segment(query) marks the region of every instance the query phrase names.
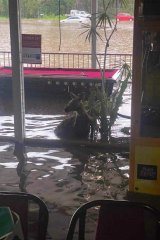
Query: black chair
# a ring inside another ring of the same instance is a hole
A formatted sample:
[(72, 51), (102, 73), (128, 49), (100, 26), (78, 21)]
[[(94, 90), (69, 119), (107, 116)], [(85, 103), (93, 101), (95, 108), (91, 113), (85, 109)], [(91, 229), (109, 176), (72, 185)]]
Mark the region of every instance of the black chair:
[(78, 239), (79, 240), (95, 240), (129, 240), (156, 240), (160, 239), (159, 229), (160, 215), (159, 211), (151, 207), (141, 203), (132, 202), (128, 201), (104, 200), (96, 200), (87, 203), (78, 208), (74, 214), (71, 220), (66, 240)]
[(0, 192), (0, 206), (6, 206), (10, 207), (10, 209), (18, 214), (20, 218), (23, 232), (24, 236), (24, 240), (33, 239), (41, 240), (45, 240), (47, 231), (48, 223), (48, 210), (46, 204), (38, 197), (32, 194), (27, 193), (15, 192)]

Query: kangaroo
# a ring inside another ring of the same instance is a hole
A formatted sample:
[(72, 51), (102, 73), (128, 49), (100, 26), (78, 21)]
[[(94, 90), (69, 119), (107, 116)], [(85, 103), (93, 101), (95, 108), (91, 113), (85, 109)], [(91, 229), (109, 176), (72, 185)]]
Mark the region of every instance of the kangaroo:
[(91, 136), (93, 136), (93, 117), (87, 112), (80, 96), (78, 96), (72, 93), (71, 96), (72, 98), (66, 106), (64, 110), (65, 110), (66, 113), (68, 113), (72, 112), (72, 114), (61, 122), (57, 127), (55, 130), (55, 132), (58, 137), (68, 138), (86, 138), (88, 137), (90, 132), (91, 132)]

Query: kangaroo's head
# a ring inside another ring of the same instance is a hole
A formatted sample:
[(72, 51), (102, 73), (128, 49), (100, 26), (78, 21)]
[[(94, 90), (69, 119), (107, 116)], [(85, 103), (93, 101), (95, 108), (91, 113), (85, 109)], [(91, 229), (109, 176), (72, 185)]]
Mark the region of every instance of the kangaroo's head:
[(81, 97), (72, 93), (70, 93), (72, 99), (69, 101), (64, 110), (65, 110), (66, 113), (68, 113), (72, 111), (77, 111), (77, 112), (82, 108), (82, 104)]

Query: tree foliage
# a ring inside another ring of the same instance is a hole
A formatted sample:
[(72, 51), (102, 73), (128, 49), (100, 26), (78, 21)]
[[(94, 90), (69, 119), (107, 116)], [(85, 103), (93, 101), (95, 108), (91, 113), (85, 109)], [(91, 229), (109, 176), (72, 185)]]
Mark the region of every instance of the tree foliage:
[(8, 1), (4, 0), (0, 0), (0, 16), (8, 16)]
[[(69, 14), (71, 9), (85, 10), (89, 12), (91, 12), (91, 0), (21, 0), (22, 10), (22, 17), (27, 18), (35, 18), (40, 17), (41, 14), (48, 15), (58, 15), (59, 13), (59, 2), (60, 4), (60, 11), (61, 15), (68, 14)], [(118, 9), (119, 11), (123, 11), (128, 12), (133, 14), (133, 12), (134, 0), (119, 0)], [(8, 16), (8, 0), (0, 0), (0, 16)], [(103, 8), (103, 0), (97, 0), (98, 2), (98, 6), (99, 10)], [(115, 0), (105, 0), (106, 4), (108, 2), (113, 2), (113, 8), (115, 7), (114, 4)]]

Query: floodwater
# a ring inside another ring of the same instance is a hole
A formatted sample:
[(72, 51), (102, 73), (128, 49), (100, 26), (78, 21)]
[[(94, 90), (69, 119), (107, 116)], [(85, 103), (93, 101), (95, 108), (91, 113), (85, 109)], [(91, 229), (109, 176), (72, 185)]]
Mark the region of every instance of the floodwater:
[[(0, 142), (0, 190), (18, 191), (20, 187), (31, 193), (36, 194), (45, 200), (50, 210), (49, 233), (55, 240), (59, 240), (64, 239), (70, 218), (76, 208), (81, 204), (92, 199), (103, 198), (108, 198), (121, 199), (125, 197), (128, 186), (128, 172), (129, 166), (128, 157), (128, 153), (110, 153), (103, 151), (83, 147), (59, 148), (26, 147), (27, 161), (25, 176), (18, 177), (16, 170), (18, 162), (14, 154), (14, 145), (11, 143)], [(25, 104), (25, 110), (26, 136), (30, 138), (55, 139), (54, 129), (59, 122), (64, 118), (64, 107), (66, 100), (62, 98), (49, 99), (31, 98), (27, 98)], [(59, 52), (59, 31), (58, 24), (51, 21), (44, 21), (28, 21), (22, 22), (22, 29), (23, 33), (33, 33), (42, 34), (42, 52)], [(90, 52), (90, 43), (84, 43), (84, 36), (79, 34), (82, 32), (81, 26), (74, 27), (70, 26), (61, 26), (62, 35), (61, 52)], [(132, 45), (133, 23), (119, 23), (110, 45), (109, 51), (113, 53), (132, 53)], [(13, 117), (12, 103), (11, 99), (5, 98), (0, 98), (0, 130), (1, 136), (14, 136)], [(0, 24), (0, 51), (10, 51), (9, 24), (4, 22)], [(112, 137), (123, 137), (127, 136), (120, 130), (125, 127), (130, 127), (130, 120), (119, 117), (116, 122), (112, 130)], [(130, 116), (131, 85), (129, 84), (124, 97), (124, 102), (118, 111), (122, 114)], [(99, 52), (103, 52), (104, 43), (98, 41), (97, 48)]]
[[(75, 24), (61, 25), (61, 34), (60, 33), (58, 22), (51, 21), (35, 20), (22, 20), (22, 34), (42, 34), (42, 52), (62, 52), (71, 53), (90, 53), (91, 47), (89, 41), (85, 41), (86, 34), (82, 34), (86, 29), (83, 25)], [(114, 53), (132, 53), (133, 31), (133, 22), (119, 22), (117, 26), (117, 31), (113, 35), (111, 39), (109, 48), (107, 52)], [(0, 51), (10, 51), (10, 44), (9, 23), (7, 22), (0, 22)], [(103, 53), (104, 49), (105, 41), (97, 40), (97, 53)], [(103, 37), (103, 30), (99, 28), (99, 34)], [(110, 28), (107, 28), (107, 37), (111, 33)], [(60, 39), (62, 44), (60, 46)], [(61, 35), (61, 39), (60, 36)]]
[[(25, 110), (26, 114), (26, 136), (29, 137), (55, 138), (53, 131), (53, 129), (64, 116), (64, 111), (63, 111), (66, 100), (62, 99), (63, 98), (57, 99), (43, 99), (35, 98), (34, 100), (27, 98)], [(51, 21), (35, 20), (22, 20), (22, 33), (27, 33), (42, 34), (42, 52), (59, 52), (60, 34), (58, 22)], [(61, 24), (61, 47), (60, 52), (85, 52), (83, 53), (90, 52), (90, 45), (88, 41), (85, 41), (85, 35), (81, 34), (84, 30), (84, 26), (77, 24), (70, 25), (65, 25)], [(132, 53), (133, 31), (133, 22), (119, 22), (117, 26), (117, 31), (113, 35), (111, 39), (109, 49), (108, 51), (112, 53)], [(0, 101), (0, 124), (1, 134), (4, 136), (13, 136), (13, 118), (12, 103), (10, 99), (4, 98), (6, 99), (1, 98)], [(0, 22), (0, 51), (10, 51), (10, 41), (9, 24), (6, 20), (6, 22)], [(99, 40), (97, 43), (97, 52), (102, 53), (104, 49), (104, 42)], [(128, 109), (124, 104), (122, 107), (122, 112), (126, 111), (129, 116), (130, 112), (130, 103)], [(102, 35), (102, 28), (98, 30)], [(107, 29), (108, 34), (111, 32)], [(130, 85), (128, 88), (130, 92)]]

